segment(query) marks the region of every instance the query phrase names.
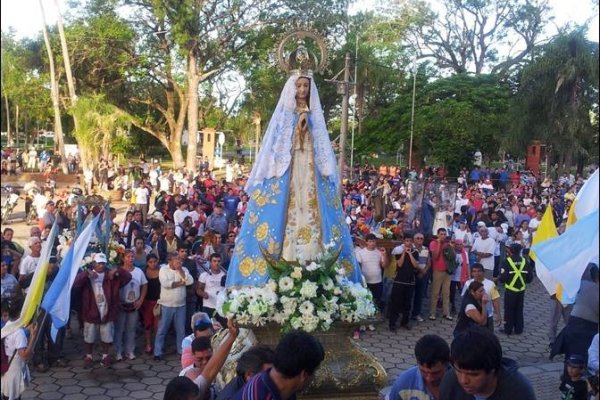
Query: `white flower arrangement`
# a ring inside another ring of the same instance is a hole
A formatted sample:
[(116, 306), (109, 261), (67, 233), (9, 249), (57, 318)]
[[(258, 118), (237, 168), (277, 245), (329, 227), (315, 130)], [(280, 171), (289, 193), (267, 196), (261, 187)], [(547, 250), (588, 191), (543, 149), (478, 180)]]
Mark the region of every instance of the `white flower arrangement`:
[(73, 236), (72, 232), (68, 229), (64, 229), (58, 236), (58, 240), (59, 244), (57, 247), (57, 252), (58, 258), (62, 260), (65, 256), (70, 246), (73, 241)]
[(362, 284), (349, 281), (345, 276), (346, 270), (336, 262), (337, 256), (332, 253), (333, 245), (328, 245), (324, 254), (319, 255), (316, 260), (304, 265), (294, 262), (268, 260), (270, 280), (264, 285), (259, 287), (247, 287), (229, 288), (221, 293), (218, 299), (217, 308), (220, 314), (228, 318), (236, 318), (239, 324), (249, 326), (261, 326), (273, 322), (281, 325), (283, 331), (300, 328), (308, 332), (318, 330), (327, 331), (336, 320), (351, 323), (356, 323), (375, 316), (376, 310), (370, 291)]
[[(124, 245), (117, 242), (117, 241), (110, 239), (108, 246), (107, 256), (108, 264), (111, 266), (116, 267), (120, 265), (126, 249)], [(90, 256), (84, 258), (81, 264), (81, 268), (86, 268), (93, 259), (93, 256), (97, 253), (104, 253), (105, 249), (100, 244), (96, 243), (88, 246), (86, 253), (90, 253)], [(92, 258), (89, 262), (85, 262), (88, 257)]]

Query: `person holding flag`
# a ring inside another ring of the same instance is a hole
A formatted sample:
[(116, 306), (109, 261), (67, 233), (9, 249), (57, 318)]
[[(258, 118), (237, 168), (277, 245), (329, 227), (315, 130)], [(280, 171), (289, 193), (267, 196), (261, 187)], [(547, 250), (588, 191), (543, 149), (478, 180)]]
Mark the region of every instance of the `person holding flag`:
[[(8, 368), (4, 373), (4, 365), (1, 383), (1, 388), (2, 398), (12, 400), (19, 399), (28, 385), (30, 378), (27, 364), (27, 360), (33, 355), (37, 332), (37, 326), (34, 322), (29, 328), (29, 337), (25, 334), (25, 330), (21, 327), (17, 327), (3, 339), (3, 348), (8, 359)], [(10, 304), (8, 315), (10, 319), (5, 326), (6, 328), (19, 324), (23, 301), (15, 301)]]

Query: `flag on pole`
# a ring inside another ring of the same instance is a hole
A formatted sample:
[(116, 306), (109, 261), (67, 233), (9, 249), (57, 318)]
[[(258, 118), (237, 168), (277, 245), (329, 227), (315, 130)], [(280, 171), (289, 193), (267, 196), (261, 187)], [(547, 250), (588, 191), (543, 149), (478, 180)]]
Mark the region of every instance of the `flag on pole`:
[[(537, 229), (533, 235), (532, 246), (545, 242), (547, 240), (557, 237), (558, 235), (553, 216), (552, 205), (548, 205), (540, 223)], [(537, 257), (535, 251), (531, 250), (530, 255), (531, 259), (535, 261), (536, 273), (538, 277), (550, 295), (556, 294), (556, 280), (553, 278), (548, 269)]]
[(70, 310), (70, 295), (72, 286), (86, 252), (87, 247), (99, 221), (99, 215), (89, 222), (78, 237), (73, 242), (62, 262), (58, 273), (43, 299), (41, 307), (48, 312), (52, 320), (51, 334), (54, 341), (55, 340), (58, 329), (66, 325), (69, 318)]
[(31, 321), (40, 304), (43, 296), (52, 248), (58, 234), (58, 226), (56, 218), (50, 232), (42, 248), (39, 259), (23, 304), (20, 315), (16, 322), (2, 328), (1, 333), (1, 338), (3, 339), (20, 328), (27, 326)]
[(568, 216), (567, 227), (571, 226), (578, 220), (599, 209), (599, 194), (600, 190), (599, 177), (599, 169), (595, 169), (597, 170), (591, 175), (578, 192), (574, 201), (571, 206)]
[(559, 236), (545, 241), (533, 246), (532, 249), (541, 263), (546, 266), (552, 276), (561, 286), (565, 296), (569, 298), (575, 298), (580, 286), (581, 277), (589, 262), (598, 262), (599, 250), (599, 235), (598, 208), (595, 211), (585, 216)]

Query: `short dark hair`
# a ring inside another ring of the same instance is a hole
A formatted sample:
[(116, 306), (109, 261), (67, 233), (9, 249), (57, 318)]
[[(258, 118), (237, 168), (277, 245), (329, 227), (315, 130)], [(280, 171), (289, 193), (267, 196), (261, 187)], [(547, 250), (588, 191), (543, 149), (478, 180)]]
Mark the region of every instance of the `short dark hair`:
[(501, 365), (502, 355), (502, 348), (498, 339), (493, 333), (486, 329), (474, 326), (458, 334), (454, 339), (451, 345), (451, 361), (453, 365), (459, 368), (469, 370), (484, 370), (487, 374), (493, 371), (497, 372)]
[(167, 384), (164, 395), (163, 400), (189, 400), (193, 396), (198, 396), (200, 392), (199, 387), (190, 379), (184, 376), (179, 376), (174, 378)]
[(483, 283), (475, 280), (471, 282), (468, 288), (468, 290), (469, 292), (476, 291), (483, 287), (484, 287)]
[(302, 331), (292, 331), (283, 336), (276, 348), (273, 362), (274, 368), (286, 378), (292, 378), (300, 375), (303, 370), (312, 375), (324, 358), (324, 350), (322, 345), (314, 336)]
[(236, 370), (237, 376), (242, 377), (248, 372), (249, 372), (253, 375), (261, 372), (263, 365), (273, 363), (275, 353), (270, 347), (263, 345), (256, 345), (251, 348), (242, 354), (237, 363)]
[(193, 340), (191, 344), (191, 347), (192, 353), (208, 350), (213, 348), (212, 347), (210, 337), (205, 336), (199, 337), (198, 337)]
[(509, 247), (510, 253), (513, 255), (520, 255), (521, 252), (523, 247), (518, 243), (512, 243)]
[(147, 261), (151, 260), (149, 259), (154, 259), (158, 260), (158, 257), (153, 253), (151, 253), (147, 255), (146, 260)]
[(450, 361), (450, 347), (444, 339), (437, 335), (431, 334), (427, 334), (420, 338), (416, 343), (414, 351), (418, 364), (423, 365), (428, 368), (430, 368), (438, 362), (447, 363)]
[(18, 319), (21, 313), (21, 310), (24, 304), (24, 299), (22, 298), (17, 298), (9, 303), (8, 314), (10, 320), (14, 320)]
[(484, 269), (483, 265), (480, 263), (474, 263), (471, 267), (471, 272), (473, 269), (477, 269), (483, 271)]
[(223, 257), (218, 253), (212, 253), (210, 256), (210, 260), (214, 259), (215, 258), (221, 259)]
[(376, 240), (376, 236), (374, 234), (370, 233), (365, 236), (365, 240)]
[(447, 233), (447, 230), (444, 228), (440, 228), (437, 230), (437, 234), (442, 233), (440, 232)]

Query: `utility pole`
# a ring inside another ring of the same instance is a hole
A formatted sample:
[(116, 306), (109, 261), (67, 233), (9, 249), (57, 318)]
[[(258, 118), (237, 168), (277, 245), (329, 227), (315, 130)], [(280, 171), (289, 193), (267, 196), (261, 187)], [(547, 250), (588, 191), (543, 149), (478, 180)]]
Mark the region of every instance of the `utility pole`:
[(345, 149), (348, 130), (348, 117), (349, 101), (350, 67), (351, 57), (349, 52), (347, 52), (345, 58), (344, 79), (341, 83), (343, 90), (342, 110), (341, 121), (340, 138), (339, 145), (340, 149), (339, 156), (340, 193), (342, 192), (345, 158)]
[(412, 167), (413, 142), (414, 130), (414, 119), (415, 109), (416, 87), (416, 60), (413, 66), (413, 84), (412, 101), (411, 114), (410, 133), (409, 152), (408, 169), (410, 170)]
[(357, 78), (358, 54), (358, 32), (356, 35), (355, 49), (354, 70), (354, 89), (353, 98), (354, 96), (353, 108), (351, 138), (350, 171), (350, 181), (354, 180), (353, 179), (354, 159), (354, 149), (355, 127), (357, 118), (356, 114), (357, 108), (357, 87), (358, 83)]

